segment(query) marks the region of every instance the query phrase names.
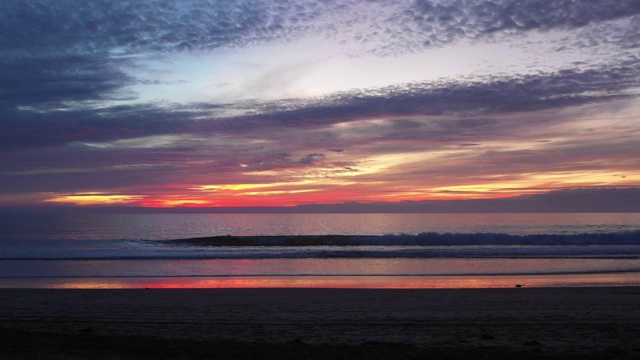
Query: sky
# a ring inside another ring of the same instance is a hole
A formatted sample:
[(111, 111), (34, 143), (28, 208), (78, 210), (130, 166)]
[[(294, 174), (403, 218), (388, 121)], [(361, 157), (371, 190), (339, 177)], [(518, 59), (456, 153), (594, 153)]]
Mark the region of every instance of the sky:
[(0, 208), (122, 206), (138, 208), (284, 206), (344, 203), (392, 203), (412, 201), (501, 199), (567, 189), (633, 188), (640, 186), (640, 0), (392, 0), (243, 0), (237, 1), (167, 0), (3, 0), (0, 4)]

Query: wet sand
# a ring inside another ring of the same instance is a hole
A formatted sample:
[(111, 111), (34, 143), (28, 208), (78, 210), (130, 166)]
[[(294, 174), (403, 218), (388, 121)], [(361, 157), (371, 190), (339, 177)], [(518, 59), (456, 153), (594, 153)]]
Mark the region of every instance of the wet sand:
[(211, 358), (361, 358), (495, 358), (499, 356), (510, 358), (620, 359), (640, 357), (640, 288), (634, 287), (594, 288), (429, 289), (425, 290), (327, 289), (128, 289), (117, 290), (0, 289), (0, 358), (21, 359), (91, 358), (100, 359), (175, 358), (182, 359)]

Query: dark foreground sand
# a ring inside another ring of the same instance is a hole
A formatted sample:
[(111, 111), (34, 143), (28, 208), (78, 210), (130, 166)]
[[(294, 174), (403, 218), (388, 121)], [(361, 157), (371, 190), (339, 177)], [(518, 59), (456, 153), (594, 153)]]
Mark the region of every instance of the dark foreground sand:
[(227, 358), (306, 359), (410, 358), (441, 359), (487, 359), (510, 358), (537, 359), (640, 359), (640, 287), (618, 287), (614, 288), (548, 288), (431, 290), (307, 289), (82, 290), (0, 289), (0, 359), (223, 359)]

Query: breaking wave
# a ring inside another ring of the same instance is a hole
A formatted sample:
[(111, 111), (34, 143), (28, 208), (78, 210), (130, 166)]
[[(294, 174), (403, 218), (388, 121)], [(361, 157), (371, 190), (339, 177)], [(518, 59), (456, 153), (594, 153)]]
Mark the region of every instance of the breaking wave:
[(395, 258), (569, 258), (640, 259), (640, 231), (618, 233), (602, 233), (555, 235), (515, 235), (491, 233), (424, 233), (416, 235), (392, 235), (370, 236), (331, 235), (244, 236), (223, 236), (170, 240), (97, 240), (75, 241), (21, 241), (3, 249), (0, 255), (0, 260), (134, 260), (191, 259), (278, 259)]
[(368, 236), (333, 235), (243, 236), (219, 236), (173, 240), (169, 241), (175, 244), (187, 244), (204, 246), (334, 246), (434, 246), (493, 245), (497, 246), (518, 245), (640, 245), (640, 231), (629, 231), (631, 232), (607, 233), (559, 234), (516, 235), (497, 233), (422, 233), (415, 235), (402, 234), (396, 235)]

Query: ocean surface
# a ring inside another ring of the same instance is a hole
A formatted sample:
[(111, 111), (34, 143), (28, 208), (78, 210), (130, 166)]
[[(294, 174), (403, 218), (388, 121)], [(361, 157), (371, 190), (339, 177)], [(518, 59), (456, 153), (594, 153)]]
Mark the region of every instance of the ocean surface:
[(408, 288), (545, 286), (621, 286), (640, 285), (640, 213), (558, 214), (46, 214), (12, 214), (0, 216), (0, 287), (106, 288), (183, 287), (293, 287)]

